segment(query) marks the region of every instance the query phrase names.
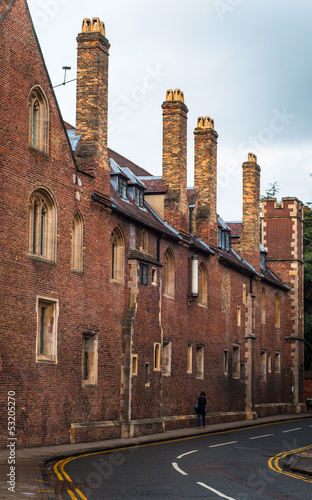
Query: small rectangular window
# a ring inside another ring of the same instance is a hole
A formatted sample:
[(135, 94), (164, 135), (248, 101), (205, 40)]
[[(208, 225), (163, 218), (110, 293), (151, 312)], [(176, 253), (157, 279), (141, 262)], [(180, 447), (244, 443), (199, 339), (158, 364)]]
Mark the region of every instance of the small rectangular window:
[(241, 307), (239, 306), (237, 306), (237, 326), (241, 326)]
[(135, 188), (135, 201), (138, 206), (142, 208), (143, 208), (144, 204), (144, 195), (142, 190), (138, 188)]
[(83, 385), (97, 385), (98, 363), (98, 335), (93, 332), (85, 332), (83, 335)]
[(56, 363), (57, 359), (57, 329), (58, 307), (58, 301), (41, 298), (37, 298), (37, 337), (36, 358), (37, 362), (51, 362)]
[(267, 378), (267, 355), (265, 350), (263, 350), (261, 351), (260, 360), (260, 378), (261, 382), (266, 382)]
[(159, 343), (155, 343), (154, 346), (154, 370), (156, 371), (160, 371), (161, 365), (161, 344)]
[(144, 374), (145, 380), (145, 387), (149, 387), (150, 385), (150, 364), (149, 362), (145, 362), (145, 370)]
[(156, 285), (157, 283), (157, 272), (155, 268), (152, 268), (152, 277), (151, 281), (152, 285)]
[(196, 348), (196, 378), (201, 379), (205, 378), (204, 377), (204, 347), (201, 345), (197, 345)]
[(192, 373), (192, 358), (193, 352), (192, 345), (190, 344), (188, 345), (187, 354), (187, 373)]
[(148, 265), (140, 263), (140, 266), (139, 283), (144, 285), (148, 285)]
[(136, 354), (132, 355), (132, 374), (133, 376), (137, 376), (138, 374), (138, 355), (134, 355)]
[(171, 341), (166, 342), (166, 340), (163, 344), (162, 367), (163, 375), (168, 376), (170, 376), (171, 372)]
[(233, 378), (240, 378), (240, 347), (238, 346), (233, 346), (233, 353), (232, 364), (233, 362), (232, 370)]
[(119, 177), (118, 180), (118, 193), (121, 198), (126, 199), (127, 199), (127, 181), (125, 178), (121, 177)]
[(275, 356), (275, 373), (281, 373), (281, 355), (279, 351), (276, 351)]
[(267, 358), (267, 369), (268, 373), (271, 373), (272, 369), (272, 360), (271, 353), (268, 353)]
[(228, 350), (226, 350), (224, 351), (223, 360), (223, 365), (224, 375), (228, 376)]

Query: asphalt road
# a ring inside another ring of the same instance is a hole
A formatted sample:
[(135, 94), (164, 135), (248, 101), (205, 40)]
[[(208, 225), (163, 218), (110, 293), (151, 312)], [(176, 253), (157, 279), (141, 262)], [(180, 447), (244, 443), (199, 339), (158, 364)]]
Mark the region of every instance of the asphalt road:
[(64, 499), (94, 500), (113, 499), (134, 500), (155, 498), (164, 499), (189, 499), (202, 498), (238, 500), (308, 500), (312, 498), (312, 478), (301, 476), (283, 468), (294, 450), (312, 449), (312, 418), (298, 421), (289, 421), (206, 435), (169, 442), (144, 445), (139, 447), (91, 454), (67, 459), (57, 464), (54, 468), (71, 490), (62, 494)]

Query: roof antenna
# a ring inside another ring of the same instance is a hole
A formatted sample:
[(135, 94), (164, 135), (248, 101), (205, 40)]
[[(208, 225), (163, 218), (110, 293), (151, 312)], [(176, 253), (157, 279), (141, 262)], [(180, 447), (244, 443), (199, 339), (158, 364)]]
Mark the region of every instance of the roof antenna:
[(72, 69), (71, 68), (70, 66), (64, 66), (61, 68), (65, 71), (64, 76), (64, 81), (60, 84), (57, 85), (52, 88), (54, 88), (58, 87), (62, 85), (66, 85), (66, 84), (74, 81), (78, 79), (77, 78), (67, 81), (66, 80), (66, 72)]

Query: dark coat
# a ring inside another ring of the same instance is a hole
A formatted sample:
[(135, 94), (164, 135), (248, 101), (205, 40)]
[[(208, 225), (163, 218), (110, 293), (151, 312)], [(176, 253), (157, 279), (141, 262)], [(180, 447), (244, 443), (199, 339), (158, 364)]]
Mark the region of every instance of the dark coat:
[(203, 414), (205, 414), (206, 410), (206, 397), (200, 395), (198, 399), (198, 407), (196, 411), (196, 413)]

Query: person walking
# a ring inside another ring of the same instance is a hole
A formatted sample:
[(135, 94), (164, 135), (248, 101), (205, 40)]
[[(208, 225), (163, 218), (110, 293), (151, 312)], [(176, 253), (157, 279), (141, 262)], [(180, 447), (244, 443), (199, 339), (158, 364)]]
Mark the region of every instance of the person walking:
[(197, 414), (198, 428), (200, 428), (201, 417), (202, 415), (203, 428), (207, 427), (206, 426), (205, 423), (206, 405), (207, 401), (206, 400), (206, 395), (204, 391), (202, 391), (198, 399), (198, 405), (196, 411)]

